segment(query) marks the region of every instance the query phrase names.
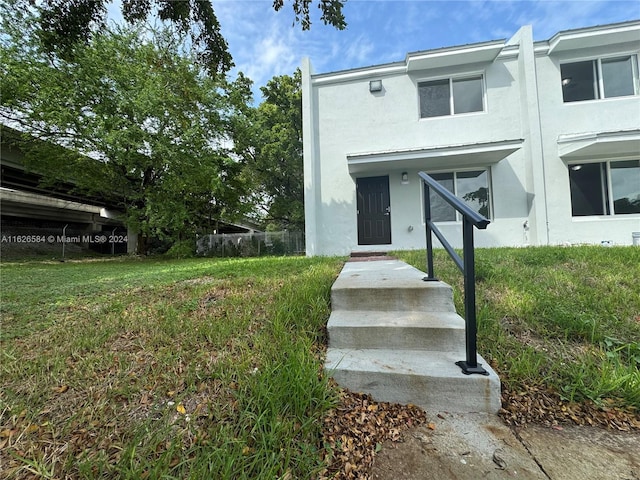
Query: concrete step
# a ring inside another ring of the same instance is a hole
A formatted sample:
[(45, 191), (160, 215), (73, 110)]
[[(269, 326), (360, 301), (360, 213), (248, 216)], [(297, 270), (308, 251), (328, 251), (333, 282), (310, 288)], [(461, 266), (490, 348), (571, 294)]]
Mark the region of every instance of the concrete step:
[(417, 405), (431, 412), (469, 413), (474, 412), (497, 413), (501, 406), (499, 377), (479, 355), (477, 360), (489, 372), (489, 376), (477, 375), (464, 375), (455, 362), (465, 358), (457, 353), (449, 352), (431, 352), (419, 350), (360, 350), (328, 348), (325, 369), (340, 385), (356, 392), (367, 392), (377, 401), (392, 402)]
[(395, 311), (391, 312), (360, 310), (335, 310), (331, 313), (327, 326), (330, 348), (377, 349), (397, 349), (459, 352), (464, 357), (465, 339), (465, 324), (464, 319), (454, 312), (417, 312)]
[(422, 280), (426, 274), (405, 263), (397, 260), (386, 260), (371, 262), (347, 262), (338, 278), (334, 283), (331, 290), (332, 310), (404, 311), (447, 312), (455, 311), (452, 290), (450, 286), (442, 282), (434, 281), (427, 282)]

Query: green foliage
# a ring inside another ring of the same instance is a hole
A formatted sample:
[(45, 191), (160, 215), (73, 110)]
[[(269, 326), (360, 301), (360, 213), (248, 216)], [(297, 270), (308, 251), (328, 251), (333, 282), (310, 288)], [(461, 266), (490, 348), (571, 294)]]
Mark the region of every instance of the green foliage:
[(303, 154), (302, 135), (302, 108), (301, 73), (298, 68), (292, 77), (286, 75), (274, 77), (265, 86), (261, 88), (264, 100), (253, 113), (251, 125), (246, 129), (244, 136), (236, 136), (236, 150), (246, 160), (247, 168), (245, 173), (254, 187), (253, 194), (256, 207), (264, 209), (263, 223), (271, 230), (304, 230)]
[(174, 243), (165, 254), (167, 257), (179, 259), (184, 258), (189, 258), (195, 256), (195, 242), (192, 240), (182, 240)]
[(46, 182), (73, 181), (79, 190), (106, 197), (126, 212), (128, 226), (141, 233), (141, 238), (150, 236), (173, 239), (190, 235), (219, 217), (233, 218), (242, 212), (241, 198), (246, 191), (239, 173), (242, 167), (225, 147), (232, 134), (232, 126), (250, 98), (250, 82), (242, 75), (234, 82), (207, 77), (183, 50), (184, 41), (166, 30), (153, 32), (122, 28), (95, 33), (88, 44), (75, 47), (73, 58), (50, 58), (39, 43), (37, 17), (11, 10), (23, 21), (23, 28), (17, 28), (11, 16), (4, 16), (3, 25), (7, 34), (1, 39), (0, 69), (2, 117), (20, 123), (25, 135), (22, 147), (27, 155), (28, 167), (44, 175)]
[[(196, 0), (127, 0), (122, 3), (122, 13), (125, 20), (133, 23), (145, 21), (155, 9), (159, 19), (173, 23), (178, 32), (190, 34), (190, 42), (197, 51), (198, 59), (212, 75), (226, 73), (233, 65), (232, 58), (228, 50), (228, 46), (220, 31), (220, 25), (210, 1)], [(106, 0), (44, 0), (40, 5), (41, 13), (42, 40), (49, 52), (56, 52), (65, 59), (73, 58), (74, 50), (79, 44), (87, 43), (97, 34), (104, 30), (106, 21)], [(321, 21), (343, 30), (346, 26), (342, 8), (345, 0), (318, 0), (318, 7), (321, 11)], [(294, 0), (292, 4), (296, 22), (301, 24), (304, 31), (311, 27), (310, 0)], [(17, 0), (20, 10), (30, 8), (31, 0)], [(275, 0), (272, 7), (278, 12), (284, 5), (284, 0)]]

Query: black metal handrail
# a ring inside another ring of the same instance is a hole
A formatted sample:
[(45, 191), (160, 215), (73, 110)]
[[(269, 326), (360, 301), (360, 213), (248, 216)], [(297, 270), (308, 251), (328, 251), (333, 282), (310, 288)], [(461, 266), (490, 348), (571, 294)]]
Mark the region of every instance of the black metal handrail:
[[(444, 248), (462, 272), (464, 279), (465, 332), (466, 346), (466, 360), (455, 362), (465, 374), (489, 374), (477, 361), (477, 330), (475, 296), (475, 268), (473, 228), (486, 229), (490, 221), (472, 209), (430, 176), (422, 171), (418, 173), (425, 186), (424, 199), (426, 219), (425, 223), (427, 254), (427, 276), (423, 280), (428, 281), (437, 280), (434, 274), (432, 233), (436, 235)], [(431, 220), (431, 211), (430, 192), (431, 188), (458, 212), (462, 215), (463, 237), (463, 258), (458, 255), (439, 229)]]

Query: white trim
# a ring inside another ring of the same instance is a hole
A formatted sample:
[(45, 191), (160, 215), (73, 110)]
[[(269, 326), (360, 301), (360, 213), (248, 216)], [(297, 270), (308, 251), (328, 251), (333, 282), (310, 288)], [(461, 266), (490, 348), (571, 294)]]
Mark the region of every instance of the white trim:
[[(505, 46), (505, 40), (491, 41), (474, 44), (408, 53), (403, 61), (320, 74), (311, 75), (312, 86), (346, 82), (384, 76), (405, 74), (409, 72), (469, 64), (492, 63), (502, 53)], [(504, 53), (509, 57), (517, 56), (518, 52), (510, 48)]]
[(378, 171), (391, 168), (396, 169), (406, 169), (415, 168), (415, 164), (431, 159), (431, 165), (422, 167), (430, 170), (441, 169), (457, 170), (481, 165), (485, 166), (497, 163), (521, 148), (524, 140), (519, 139), (494, 142), (428, 147), (409, 149), (354, 153), (347, 153), (347, 161), (350, 174)]
[(388, 64), (379, 66), (356, 69), (330, 73), (325, 74), (311, 75), (311, 82), (312, 86), (319, 86), (331, 84), (335, 84), (358, 80), (371, 79), (379, 77), (406, 74), (406, 66), (403, 64)]
[(517, 59), (520, 54), (520, 50), (519, 45), (506, 45), (502, 50), (496, 59), (506, 60), (511, 59)]
[(406, 57), (407, 72), (432, 69), (455, 66), (478, 63), (493, 63), (505, 46), (505, 40), (496, 40), (498, 41), (485, 42), (459, 47), (453, 47), (427, 51), (410, 53)]
[(600, 215), (571, 216), (571, 221), (577, 223), (602, 222), (614, 222), (612, 221), (618, 222), (621, 220), (629, 219), (631, 220), (640, 219), (640, 213), (632, 213), (634, 214)]
[(570, 160), (579, 163), (580, 159), (597, 161), (598, 160), (614, 158), (634, 158), (640, 155), (640, 129), (614, 132), (590, 132), (573, 134), (559, 135), (557, 140), (558, 152), (558, 156), (566, 161)]
[(596, 27), (560, 32), (555, 35), (548, 41), (549, 46), (548, 55), (561, 52), (586, 49), (603, 46), (632, 42), (637, 42), (640, 35), (640, 21), (632, 22), (609, 26), (608, 28)]

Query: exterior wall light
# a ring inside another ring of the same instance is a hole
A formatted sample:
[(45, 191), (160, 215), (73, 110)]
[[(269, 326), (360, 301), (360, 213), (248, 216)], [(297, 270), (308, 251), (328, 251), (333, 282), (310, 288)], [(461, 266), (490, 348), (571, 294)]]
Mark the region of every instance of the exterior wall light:
[(382, 80), (371, 80), (369, 83), (369, 91), (372, 93), (377, 92), (381, 92), (382, 90)]
[(402, 172), (401, 177), (401, 183), (403, 184), (407, 184), (409, 183), (409, 179), (408, 174), (407, 172)]

